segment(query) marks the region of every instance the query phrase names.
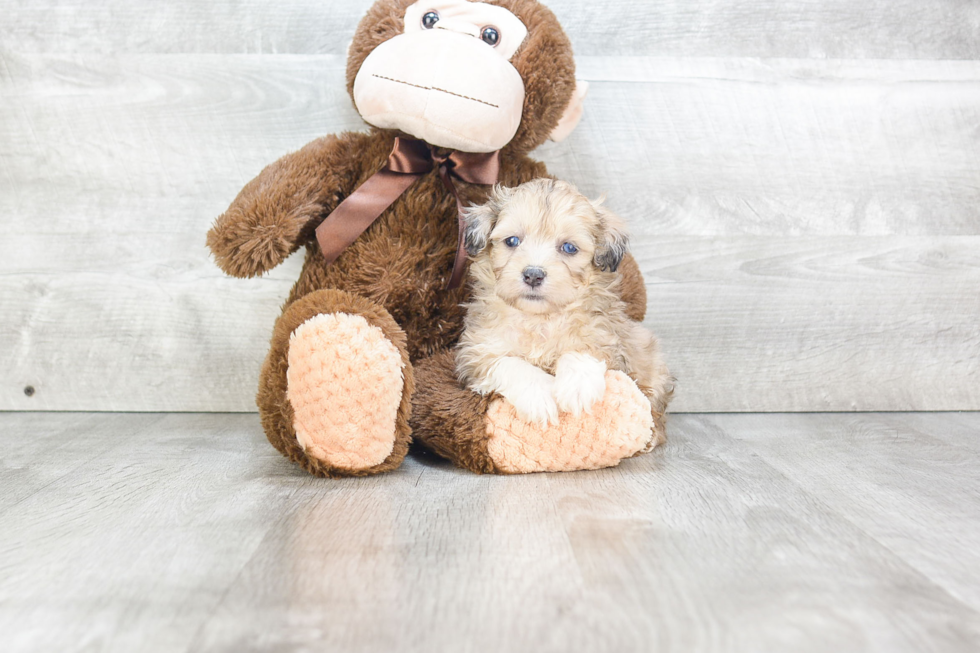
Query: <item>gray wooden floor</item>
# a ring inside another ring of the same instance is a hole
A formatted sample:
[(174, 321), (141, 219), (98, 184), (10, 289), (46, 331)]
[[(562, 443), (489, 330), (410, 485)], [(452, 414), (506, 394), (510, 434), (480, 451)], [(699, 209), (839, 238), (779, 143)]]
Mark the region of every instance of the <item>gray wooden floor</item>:
[(255, 414), (203, 414), (0, 413), (0, 648), (4, 651), (767, 651), (980, 651), (980, 413), (911, 414), (675, 415), (667, 447), (607, 471), (516, 477), (480, 477), (427, 457), (412, 458), (397, 472), (376, 478), (333, 481), (311, 478), (290, 465), (265, 443)]

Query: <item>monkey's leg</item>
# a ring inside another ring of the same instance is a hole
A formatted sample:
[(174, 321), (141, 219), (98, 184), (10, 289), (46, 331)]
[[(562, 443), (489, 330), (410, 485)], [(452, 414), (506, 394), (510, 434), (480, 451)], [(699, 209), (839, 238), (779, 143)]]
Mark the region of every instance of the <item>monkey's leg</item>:
[(461, 386), (455, 377), (455, 361), (452, 351), (444, 351), (419, 362), (416, 372), (419, 390), (413, 398), (412, 428), (417, 440), (430, 450), (462, 467), (477, 473), (506, 473), (498, 467), (488, 451), (489, 440), (484, 420), (491, 397), (484, 397)]
[(373, 474), (396, 469), (406, 455), (412, 434), (408, 423), (413, 385), (413, 373), (406, 346), (406, 335), (384, 308), (360, 296), (337, 290), (317, 290), (287, 306), (275, 325), (270, 351), (262, 368), (257, 402), (267, 438), (281, 453), (314, 475), (333, 477)]
[(523, 421), (503, 398), (495, 395), (481, 396), (461, 386), (456, 378), (453, 352), (446, 351), (419, 362), (415, 370), (418, 389), (414, 398), (412, 425), (414, 437), (426, 447), (462, 467), (478, 473), (516, 473), (594, 469), (616, 465), (622, 460), (651, 449), (662, 437), (662, 420), (660, 433), (654, 432), (655, 422), (649, 401), (630, 378), (619, 372), (608, 372), (606, 394), (592, 408), (592, 414), (584, 413), (577, 416), (562, 412), (559, 425), (543, 427)]

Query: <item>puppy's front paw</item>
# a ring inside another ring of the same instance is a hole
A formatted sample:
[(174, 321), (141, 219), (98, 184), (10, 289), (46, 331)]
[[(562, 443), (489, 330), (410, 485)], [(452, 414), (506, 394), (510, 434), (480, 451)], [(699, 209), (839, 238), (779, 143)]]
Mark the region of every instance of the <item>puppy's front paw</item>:
[(606, 388), (605, 374), (606, 364), (586, 354), (571, 352), (563, 355), (556, 365), (555, 395), (558, 407), (563, 411), (578, 415), (584, 410), (589, 413), (594, 403), (602, 398)]
[(499, 391), (514, 408), (522, 419), (545, 426), (550, 423), (558, 424), (558, 408), (554, 394), (555, 377), (540, 370), (536, 370), (537, 374), (532, 373), (520, 378), (511, 379), (506, 387), (501, 387)]

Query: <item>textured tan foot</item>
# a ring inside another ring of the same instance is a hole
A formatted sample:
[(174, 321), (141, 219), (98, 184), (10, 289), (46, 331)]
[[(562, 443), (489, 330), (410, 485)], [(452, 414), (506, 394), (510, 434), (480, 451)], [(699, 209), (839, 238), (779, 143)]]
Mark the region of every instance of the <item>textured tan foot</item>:
[(294, 412), (293, 426), (299, 443), (307, 454), (340, 468), (356, 471), (380, 464), (392, 453), (396, 435), (395, 429), (397, 412), (403, 391), (403, 363), (398, 349), (384, 335), (381, 329), (371, 325), (361, 316), (342, 313), (317, 315), (300, 325), (290, 336), (288, 355), (287, 397)]
[(593, 406), (591, 414), (584, 412), (577, 416), (567, 413), (561, 413), (559, 424), (543, 427), (523, 420), (509, 403), (502, 399), (493, 402), (487, 411), (488, 454), (501, 471), (512, 473), (547, 472), (584, 470), (615, 466), (622, 460), (650, 447), (653, 434), (653, 421), (650, 402), (627, 375), (618, 371), (608, 371), (606, 375), (607, 388), (602, 400)]

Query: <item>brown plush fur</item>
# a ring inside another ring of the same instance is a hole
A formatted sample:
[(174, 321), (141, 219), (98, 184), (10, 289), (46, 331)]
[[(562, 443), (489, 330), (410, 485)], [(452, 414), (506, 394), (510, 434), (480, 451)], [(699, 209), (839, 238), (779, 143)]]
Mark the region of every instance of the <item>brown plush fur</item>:
[(496, 395), (480, 395), (465, 388), (459, 383), (455, 373), (455, 358), (452, 351), (446, 350), (421, 362), (417, 372), (420, 390), (417, 395), (411, 422), (414, 437), (428, 449), (464, 468), (477, 473), (501, 473), (489, 455), (487, 430), (484, 418), (489, 405)]
[[(285, 394), (289, 334), (316, 313), (354, 312), (380, 327), (410, 362), (445, 352), (459, 339), (468, 288), (446, 291), (457, 240), (456, 204), (434, 170), (416, 182), (330, 266), (324, 260), (314, 239), (314, 230), (338, 204), (385, 164), (398, 132), (373, 128), (369, 131), (323, 137), (270, 165), (246, 186), (209, 232), (207, 242), (219, 266), (231, 276), (254, 277), (271, 269), (301, 247), (308, 249), (302, 271), (275, 326), (270, 350), (261, 373), (257, 403), (268, 438), (277, 449), (311, 473), (326, 476), (375, 473), (395, 468), (405, 455), (410, 437), (407, 421), (413, 395), (412, 366), (406, 365), (405, 393), (398, 414), (396, 446), (383, 465), (360, 471), (333, 469), (302, 452), (292, 427), (293, 415)], [(490, 0), (511, 10), (527, 25), (530, 35), (512, 61), (525, 81), (526, 93), (522, 123), (513, 141), (501, 151), (500, 184), (510, 187), (547, 174), (545, 166), (525, 154), (542, 143), (558, 122), (575, 86), (571, 46), (551, 12), (533, 0)], [(419, 390), (414, 396), (418, 433), (433, 449), (471, 469), (488, 472), (484, 445), (479, 444), (486, 402), (464, 400), (440, 385), (447, 379), (435, 376), (416, 369)], [(348, 91), (362, 61), (377, 45), (401, 32), (403, 11), (412, 0), (378, 0), (361, 22), (349, 52)], [(642, 318), (647, 300), (636, 262), (628, 259), (622, 263), (624, 297), (631, 315)], [(490, 188), (457, 183), (464, 204), (484, 202)], [(447, 444), (443, 439), (450, 433), (460, 440)], [(456, 410), (444, 407), (447, 400)]]

